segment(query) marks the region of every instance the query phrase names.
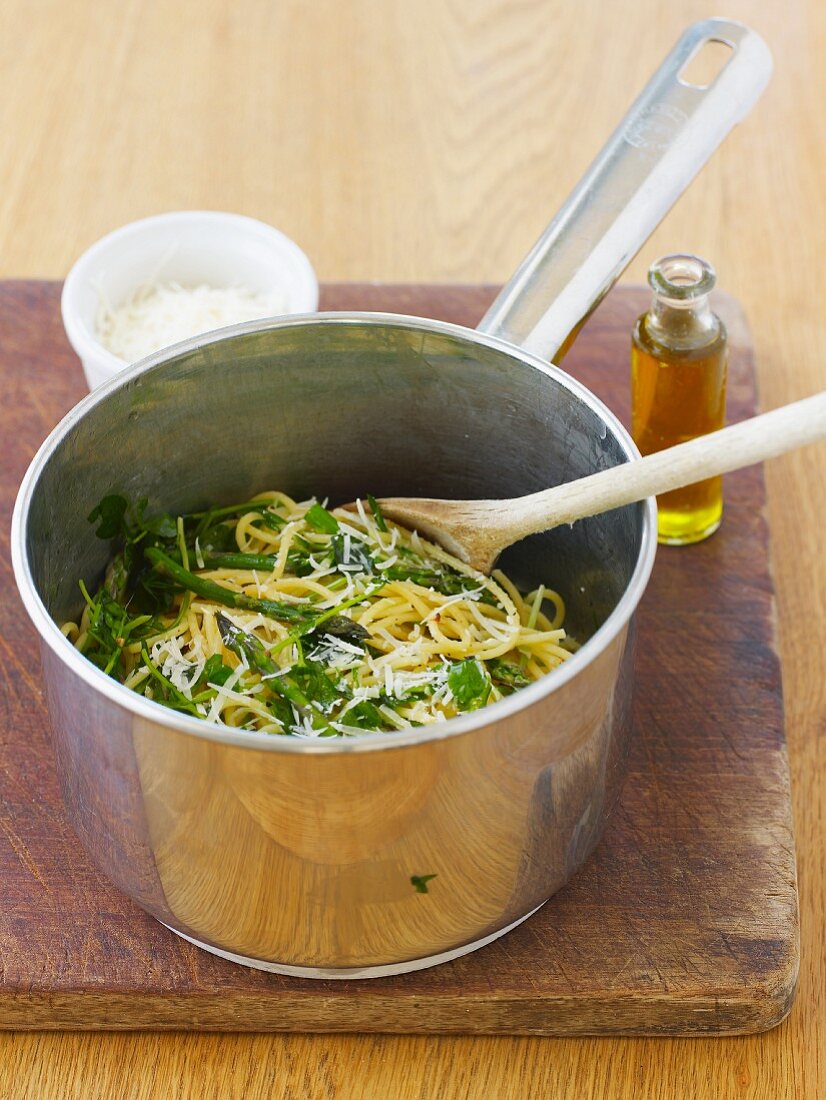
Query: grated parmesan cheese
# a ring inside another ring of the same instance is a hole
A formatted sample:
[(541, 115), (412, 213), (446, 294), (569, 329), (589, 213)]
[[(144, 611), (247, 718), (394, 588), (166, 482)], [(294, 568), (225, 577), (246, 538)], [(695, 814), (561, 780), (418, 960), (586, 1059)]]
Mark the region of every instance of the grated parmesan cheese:
[[(208, 569), (209, 576), (232, 593), (270, 595), (307, 611), (295, 625), (291, 615), (275, 618), (254, 611), (255, 606), (220, 610), (222, 617), (249, 637), (243, 645), (228, 644), (224, 620), (219, 628), (215, 603), (195, 593), (172, 626), (128, 643), (125, 685), (169, 704), (159, 680), (175, 689), (171, 705), (232, 727), (313, 739), (333, 733), (351, 737), (370, 729), (385, 731), (442, 722), (475, 704), (484, 705), (511, 693), (506, 673), (497, 687), (496, 665), (485, 663), (510, 654), (527, 679), (538, 677), (568, 654), (565, 632), (541, 611), (547, 591), (541, 586), (524, 598), (501, 573), (489, 581), (414, 534), (401, 534), (397, 526), (380, 533), (374, 515), (357, 502), (357, 514), (335, 510), (335, 529), (321, 532), (304, 517), (316, 498), (299, 505), (284, 494), (270, 492), (254, 498), (254, 510), (273, 511), (283, 525), (275, 536), (245, 516), (235, 524), (235, 541), (241, 554), (268, 554), (267, 572), (241, 567)], [(230, 649), (240, 663), (221, 685), (203, 674), (207, 660)], [(365, 629), (351, 636), (326, 619), (357, 607), (352, 621)], [(466, 699), (470, 681), (463, 666), (474, 664), (485, 680), (472, 700)], [(197, 538), (187, 552), (200, 569), (212, 564)], [(294, 548), (313, 570), (287, 567), (286, 557)], [(388, 585), (385, 569), (400, 561), (399, 578)], [(418, 567), (433, 573), (430, 585), (415, 580)], [(288, 675), (297, 663), (294, 674), (303, 695), (294, 695)], [(561, 597), (546, 596), (562, 616)], [(138, 663), (145, 644), (150, 648), (144, 666)], [(318, 580), (330, 573), (337, 578), (327, 586)], [(333, 687), (331, 693), (317, 677), (325, 677)], [(72, 626), (77, 637), (87, 623)], [(267, 664), (257, 658), (261, 650), (269, 656)]]
[(187, 288), (175, 282), (142, 284), (120, 305), (114, 308), (98, 289), (100, 299), (96, 319), (96, 333), (102, 344), (111, 352), (128, 362), (134, 362), (152, 353), (186, 338), (237, 323), (283, 313), (288, 303), (282, 291), (256, 292), (240, 286), (222, 288), (203, 285)]

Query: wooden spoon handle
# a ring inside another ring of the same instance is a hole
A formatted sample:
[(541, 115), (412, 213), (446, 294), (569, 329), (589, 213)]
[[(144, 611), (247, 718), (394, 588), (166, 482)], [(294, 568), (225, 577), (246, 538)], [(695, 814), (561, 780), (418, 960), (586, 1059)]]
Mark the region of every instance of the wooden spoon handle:
[(603, 512), (746, 466), (826, 438), (826, 395), (826, 391), (676, 446), (560, 486), (521, 498), (518, 523), (521, 536)]

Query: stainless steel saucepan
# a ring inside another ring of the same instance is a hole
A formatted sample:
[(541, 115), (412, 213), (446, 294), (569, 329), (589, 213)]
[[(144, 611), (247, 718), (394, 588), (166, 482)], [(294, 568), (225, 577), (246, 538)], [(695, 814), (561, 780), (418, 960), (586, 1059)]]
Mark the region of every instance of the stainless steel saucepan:
[[(586, 644), (557, 672), (491, 707), (433, 727), (350, 739), (310, 741), (235, 731), (172, 712), (127, 690), (94, 667), (71, 646), (55, 623), (78, 613), (78, 579), (98, 580), (109, 552), (84, 518), (103, 495), (117, 490), (171, 512), (244, 498), (268, 486), (343, 501), (362, 495), (511, 497), (579, 477), (638, 455), (625, 429), (589, 391), (547, 361), (589, 312), (732, 125), (747, 112), (770, 76), (769, 51), (754, 33), (735, 23), (712, 19), (689, 27), (568, 202), (475, 331), (434, 321), (378, 314), (326, 314), (245, 324), (182, 343), (148, 359), (87, 397), (55, 429), (35, 458), (20, 489), (11, 532), (14, 567), (23, 600), (39, 633), (60, 779), (69, 817), (92, 858), (120, 889), (177, 933), (236, 962), (308, 977), (367, 977), (416, 969), (472, 951), (525, 919), (569, 879), (591, 852), (617, 794), (629, 732), (633, 614), (650, 574), (655, 550), (655, 503), (630, 506), (524, 542), (509, 551), (502, 565), (521, 585), (550, 584), (567, 598), (569, 632)], [(733, 47), (727, 66), (706, 90), (684, 84), (678, 75), (692, 55), (710, 38)], [(411, 876), (435, 875), (425, 895), (415, 890)]]

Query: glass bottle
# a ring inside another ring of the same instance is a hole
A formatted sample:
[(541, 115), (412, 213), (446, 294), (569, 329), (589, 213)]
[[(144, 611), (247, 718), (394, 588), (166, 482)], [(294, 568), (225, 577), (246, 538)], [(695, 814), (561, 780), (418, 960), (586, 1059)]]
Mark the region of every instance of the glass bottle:
[[(654, 292), (651, 308), (636, 321), (632, 341), (632, 434), (643, 456), (719, 429), (724, 426), (727, 365), (726, 330), (709, 305), (708, 295), (717, 280), (712, 266), (697, 256), (678, 254), (663, 257), (652, 265), (647, 278)], [(697, 542), (714, 533), (721, 523), (723, 507), (722, 477), (716, 477), (658, 496), (658, 542), (677, 546)]]

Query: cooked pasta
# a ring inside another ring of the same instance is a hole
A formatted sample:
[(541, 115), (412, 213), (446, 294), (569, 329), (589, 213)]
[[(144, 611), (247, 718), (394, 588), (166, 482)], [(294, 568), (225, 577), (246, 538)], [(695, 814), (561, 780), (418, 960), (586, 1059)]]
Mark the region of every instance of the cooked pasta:
[(105, 497), (90, 516), (101, 537), (118, 539), (122, 545), (94, 598), (80, 582), (86, 605), (78, 623), (67, 623), (62, 630), (81, 652), (132, 690), (182, 712), (236, 728), (303, 737), (342, 736), (368, 731), (391, 731), (438, 722), (494, 702), (557, 668), (574, 648), (563, 629), (564, 605), (560, 595), (543, 587), (523, 596), (503, 573), (479, 574), (445, 551), (385, 519), (373, 498), (357, 503), (356, 510), (328, 510), (315, 500), (300, 502), (273, 490), (240, 505), (187, 515), (145, 517), (145, 501), (132, 508), (122, 496)]

